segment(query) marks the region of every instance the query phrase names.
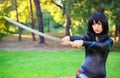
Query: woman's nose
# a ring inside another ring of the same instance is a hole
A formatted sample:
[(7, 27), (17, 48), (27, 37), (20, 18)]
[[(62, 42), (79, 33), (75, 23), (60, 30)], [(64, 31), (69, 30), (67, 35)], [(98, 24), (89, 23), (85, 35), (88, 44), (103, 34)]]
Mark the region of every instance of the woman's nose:
[(95, 24), (95, 28), (97, 29), (98, 28), (98, 24)]

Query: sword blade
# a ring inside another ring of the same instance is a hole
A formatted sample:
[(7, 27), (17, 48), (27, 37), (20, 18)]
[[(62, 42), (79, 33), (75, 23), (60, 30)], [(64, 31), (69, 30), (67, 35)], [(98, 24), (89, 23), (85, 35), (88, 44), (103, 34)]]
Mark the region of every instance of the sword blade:
[(5, 17), (4, 17), (7, 21), (11, 23), (24, 29), (36, 34), (44, 37), (55, 41), (60, 42), (61, 39), (57, 37), (51, 36), (47, 34), (43, 33), (33, 29), (22, 24), (10, 19), (11, 18)]

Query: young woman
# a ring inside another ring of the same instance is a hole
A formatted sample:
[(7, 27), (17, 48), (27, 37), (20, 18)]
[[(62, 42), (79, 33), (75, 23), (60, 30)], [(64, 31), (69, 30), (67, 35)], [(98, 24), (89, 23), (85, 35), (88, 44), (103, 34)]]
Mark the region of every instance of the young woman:
[(65, 37), (61, 39), (61, 44), (64, 45), (70, 45), (75, 48), (81, 48), (79, 47), (84, 46), (85, 48), (85, 59), (83, 64), (78, 71), (76, 75), (76, 78), (105, 78), (106, 76), (106, 67), (105, 67), (108, 54), (113, 43), (113, 39), (108, 36), (108, 32), (109, 28), (108, 25), (108, 21), (106, 17), (103, 13), (98, 12), (94, 14), (90, 17), (90, 18), (88, 22), (88, 29), (86, 34), (81, 37), (79, 36), (65, 36)]

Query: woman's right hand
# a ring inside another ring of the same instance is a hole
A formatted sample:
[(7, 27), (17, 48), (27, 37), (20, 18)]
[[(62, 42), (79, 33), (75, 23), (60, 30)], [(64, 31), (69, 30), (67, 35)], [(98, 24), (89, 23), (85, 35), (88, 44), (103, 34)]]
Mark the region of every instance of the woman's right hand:
[(77, 49), (81, 48), (82, 45), (83, 47), (83, 40), (76, 40), (72, 42), (71, 46), (74, 48), (79, 48)]
[(61, 44), (64, 45), (70, 45), (70, 36), (66, 36), (61, 39)]

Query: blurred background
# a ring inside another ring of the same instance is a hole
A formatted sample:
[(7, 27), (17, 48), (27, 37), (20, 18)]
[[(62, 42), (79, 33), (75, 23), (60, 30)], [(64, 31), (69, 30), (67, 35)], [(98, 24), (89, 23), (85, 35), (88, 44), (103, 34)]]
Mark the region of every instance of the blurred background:
[[(91, 15), (96, 12), (101, 12), (105, 14), (107, 16), (109, 24), (109, 35), (115, 39), (115, 43), (113, 46), (112, 50), (109, 55), (106, 66), (107, 70), (107, 77), (110, 78), (119, 78), (120, 72), (120, 67), (119, 69), (120, 63), (120, 10), (120, 0), (0, 0), (0, 78), (75, 78), (75, 74), (77, 71), (80, 65), (82, 65), (84, 58), (85, 54), (85, 50), (83, 48), (79, 49), (75, 49), (70, 47), (71, 46), (63, 46), (53, 40), (48, 39), (30, 32), (15, 25), (5, 20), (5, 16), (26, 26), (46, 34), (56, 37), (61, 38), (68, 35), (73, 35), (80, 36), (84, 34), (86, 32), (87, 28), (87, 23)], [(113, 71), (115, 72), (110, 72)]]
[[(10, 18), (27, 26), (40, 31), (40, 32), (47, 33), (60, 33), (65, 34), (62, 36), (69, 35), (83, 35), (86, 31), (87, 27), (87, 23), (90, 16), (97, 11), (105, 13), (108, 19), (109, 23), (109, 30), (110, 28), (109, 34), (115, 38), (116, 42), (120, 42), (120, 3), (119, 5), (120, 1), (118, 0), (103, 0), (80, 0), (0, 0), (0, 41), (5, 35), (14, 34), (19, 34), (18, 39), (19, 41), (23, 41), (22, 40), (21, 34), (29, 34), (31, 33), (14, 25), (8, 22), (4, 19), (4, 16), (6, 16)], [(45, 43), (44, 38), (40, 38), (40, 43)], [(32, 34), (32, 39), (35, 40), (35, 37), (33, 33)]]

